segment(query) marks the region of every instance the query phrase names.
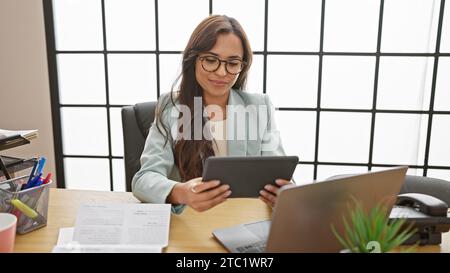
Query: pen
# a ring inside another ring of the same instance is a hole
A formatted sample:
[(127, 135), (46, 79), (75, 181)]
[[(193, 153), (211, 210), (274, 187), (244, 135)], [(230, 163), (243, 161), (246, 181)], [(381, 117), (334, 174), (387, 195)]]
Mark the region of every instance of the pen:
[(42, 175), (42, 171), (46, 161), (46, 159), (45, 157), (41, 157), (40, 159), (35, 161), (33, 168), (30, 174), (28, 182), (22, 186), (21, 190), (24, 190), (28, 188), (33, 187), (33, 185), (36, 181), (35, 180), (35, 173), (40, 174)]
[(32, 188), (33, 187), (37, 185), (34, 185), (38, 182), (42, 175), (42, 173), (37, 174), (39, 175), (34, 176), (34, 178), (24, 186), (23, 190), (26, 189)]
[(26, 189), (27, 186), (26, 185), (31, 182), (32, 178), (33, 179), (36, 168), (39, 162), (40, 161), (36, 160), (33, 165), (33, 167), (28, 180), (26, 184), (23, 185), (22, 189)]
[(45, 157), (41, 157), (40, 161), (39, 159), (38, 169), (37, 167), (36, 173), (42, 173), (44, 166), (46, 162), (46, 158)]
[(52, 176), (52, 173), (48, 173), (48, 174), (43, 181), (42, 185), (43, 184), (45, 184), (49, 183), (50, 180)]
[(44, 180), (40, 174), (39, 178), (36, 179), (33, 185), (33, 187), (37, 187), (43, 184)]
[(27, 188), (31, 188), (37, 186), (37, 185), (39, 182), (41, 178), (42, 174), (43, 173), (39, 173), (39, 174), (35, 176), (35, 178), (31, 181), (31, 185)]

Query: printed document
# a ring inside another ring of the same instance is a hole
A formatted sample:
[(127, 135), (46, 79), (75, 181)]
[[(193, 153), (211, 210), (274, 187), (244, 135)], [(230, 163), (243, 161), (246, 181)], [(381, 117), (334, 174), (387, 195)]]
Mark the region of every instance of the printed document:
[(57, 244), (52, 252), (161, 252), (163, 247), (167, 246), (168, 242), (170, 221), (170, 204), (112, 204), (85, 204), (81, 205), (78, 211), (75, 227), (73, 229), (61, 229)]

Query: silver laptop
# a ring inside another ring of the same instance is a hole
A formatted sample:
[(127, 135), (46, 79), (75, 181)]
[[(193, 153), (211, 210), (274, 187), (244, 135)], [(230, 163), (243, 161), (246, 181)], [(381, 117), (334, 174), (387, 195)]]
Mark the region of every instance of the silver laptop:
[(214, 230), (213, 235), (221, 244), (231, 252), (236, 253), (281, 252), (339, 252), (342, 248), (331, 229), (332, 223), (340, 235), (344, 232), (342, 217), (349, 218), (349, 209), (354, 203), (354, 198), (362, 203), (363, 207), (369, 210), (381, 201), (390, 212), (394, 204), (405, 178), (407, 166), (391, 168), (386, 170), (334, 178), (321, 182), (288, 188), (284, 188), (279, 192), (278, 200), (273, 212), (272, 221), (267, 220)]

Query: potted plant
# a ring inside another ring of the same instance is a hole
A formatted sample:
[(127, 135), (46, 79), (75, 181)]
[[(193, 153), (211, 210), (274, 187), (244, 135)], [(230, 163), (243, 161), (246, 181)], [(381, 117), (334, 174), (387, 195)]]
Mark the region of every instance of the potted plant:
[[(404, 219), (389, 220), (389, 214), (383, 203), (376, 204), (367, 214), (360, 202), (353, 198), (355, 205), (350, 211), (350, 223), (343, 215), (344, 235), (338, 233), (334, 225), (331, 226), (333, 232), (336, 237), (344, 248), (341, 252), (364, 253), (380, 253), (389, 252), (400, 245), (411, 237), (417, 231), (410, 225), (406, 225)], [(406, 252), (413, 252), (415, 249), (415, 245), (404, 250)]]

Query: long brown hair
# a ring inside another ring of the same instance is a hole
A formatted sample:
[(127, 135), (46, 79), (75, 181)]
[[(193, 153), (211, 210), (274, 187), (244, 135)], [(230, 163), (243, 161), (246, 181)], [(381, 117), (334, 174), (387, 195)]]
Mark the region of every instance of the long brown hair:
[[(252, 61), (252, 52), (246, 35), (242, 27), (236, 19), (223, 15), (212, 15), (203, 20), (194, 30), (183, 53), (182, 70), (180, 75), (177, 80), (181, 78), (179, 91), (172, 90), (170, 98), (170, 102), (175, 106), (175, 99), (181, 105), (186, 105), (194, 114), (194, 97), (203, 97), (203, 91), (196, 79), (195, 72), (195, 66), (196, 60), (199, 54), (207, 51), (214, 47), (219, 34), (225, 34), (232, 33), (238, 36), (241, 40), (244, 51), (243, 60), (246, 64), (241, 72), (232, 88), (236, 90), (243, 90), (246, 84), (248, 71)], [(212, 145), (212, 141), (206, 139), (202, 134), (202, 140), (195, 140), (193, 126), (189, 126), (189, 128), (179, 128), (190, 131), (190, 139), (180, 139), (175, 143), (174, 152), (174, 156), (175, 164), (178, 168), (180, 175), (182, 181), (187, 181), (191, 179), (202, 175), (204, 160), (208, 157), (214, 155)], [(157, 109), (156, 114), (157, 129), (166, 137), (166, 145), (169, 138), (169, 128), (161, 120), (162, 115), (168, 103), (163, 101)], [(189, 124), (193, 124), (194, 115), (192, 115)], [(202, 116), (203, 122), (207, 121)], [(180, 118), (183, 118), (180, 112)]]

